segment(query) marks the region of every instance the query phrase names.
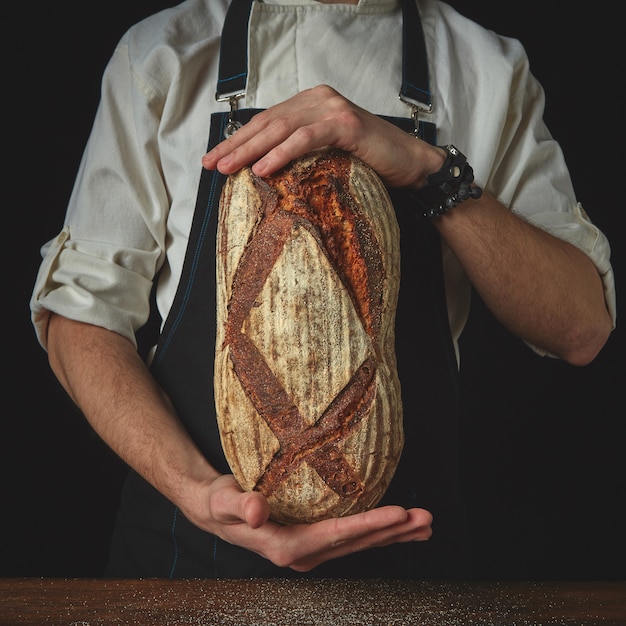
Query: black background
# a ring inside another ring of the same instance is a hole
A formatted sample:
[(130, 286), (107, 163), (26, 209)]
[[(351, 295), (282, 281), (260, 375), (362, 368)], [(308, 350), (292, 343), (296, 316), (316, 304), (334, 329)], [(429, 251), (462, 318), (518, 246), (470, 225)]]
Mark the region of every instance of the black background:
[[(4, 393), (7, 400), (2, 421), (2, 514), (0, 524), (0, 576), (98, 576), (103, 565), (124, 467), (93, 433), (52, 376), (29, 322), (28, 300), (39, 261), (39, 246), (58, 232), (99, 96), (100, 75), (117, 41), (128, 26), (148, 14), (177, 3), (163, 0), (115, 0), (104, 3), (30, 2), (3, 8), (5, 60), (3, 95), (4, 116), (3, 191), (5, 276), (9, 286), (4, 329)], [(477, 299), (463, 340), (464, 444), (463, 476), (467, 486), (478, 578), (595, 579), (625, 578), (624, 523), (626, 484), (626, 366), (624, 333), (619, 326), (597, 359), (588, 367), (576, 368), (551, 359), (539, 358), (501, 328)], [(551, 0), (510, 3), (496, 0), (451, 1), (459, 11), (497, 32), (520, 39), (527, 49), (533, 70), (547, 92), (546, 120), (563, 147), (579, 198), (594, 221), (610, 238), (618, 290), (618, 311), (623, 304), (624, 250), (623, 217), (625, 209), (623, 5), (600, 2), (575, 8), (571, 3)]]

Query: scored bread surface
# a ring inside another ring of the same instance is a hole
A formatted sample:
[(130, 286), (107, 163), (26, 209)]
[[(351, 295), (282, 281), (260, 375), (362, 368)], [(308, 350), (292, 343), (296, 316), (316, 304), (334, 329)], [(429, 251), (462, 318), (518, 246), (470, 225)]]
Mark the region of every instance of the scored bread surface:
[(272, 518), (283, 523), (309, 522), (358, 512), (375, 506), (387, 489), (403, 447), (402, 410), (394, 347), (394, 326), (399, 284), (399, 233), (393, 207), (383, 183), (370, 168), (351, 155), (337, 150), (324, 150), (303, 157), (270, 177), (259, 179), (247, 167), (228, 177), (222, 191), (217, 238), (217, 334), (214, 384), (217, 416), (223, 450), (234, 475), (244, 490), (258, 490), (269, 499)]

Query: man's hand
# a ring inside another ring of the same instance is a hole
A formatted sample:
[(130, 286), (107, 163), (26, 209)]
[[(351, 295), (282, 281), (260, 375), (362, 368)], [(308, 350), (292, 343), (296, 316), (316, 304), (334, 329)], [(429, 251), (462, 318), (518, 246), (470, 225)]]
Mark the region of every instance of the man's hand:
[(279, 566), (292, 568), (297, 571), (308, 571), (325, 561), (355, 552), (400, 542), (429, 540), (431, 533), (432, 516), (428, 511), (421, 509), (406, 510), (398, 506), (385, 506), (355, 515), (308, 524), (285, 526), (269, 520), (269, 505), (264, 496), (257, 492), (243, 492), (232, 475), (223, 475), (211, 483), (208, 495), (208, 519), (192, 521), (226, 541), (256, 552)]
[(208, 169), (216, 169), (227, 175), (251, 164), (254, 173), (260, 176), (270, 175), (296, 158), (316, 149), (331, 146), (352, 153), (374, 169), (387, 185), (395, 187), (422, 186), (426, 181), (426, 176), (441, 167), (445, 158), (444, 152), (420, 140), (350, 102), (330, 87), (323, 85), (302, 92), (284, 102), (255, 115), (253, 119), (202, 158), (203, 166)]

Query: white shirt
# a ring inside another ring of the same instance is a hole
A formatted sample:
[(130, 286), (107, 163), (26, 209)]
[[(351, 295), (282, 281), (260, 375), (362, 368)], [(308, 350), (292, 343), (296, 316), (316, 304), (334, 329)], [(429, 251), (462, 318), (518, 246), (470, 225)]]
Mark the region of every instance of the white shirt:
[[(113, 54), (103, 77), (101, 101), (79, 170), (62, 231), (42, 248), (43, 260), (32, 294), (31, 311), (39, 340), (45, 347), (48, 311), (113, 330), (135, 342), (134, 332), (147, 320), (152, 277), (162, 267), (156, 301), (163, 320), (167, 317), (179, 280), (193, 214), (212, 112), (226, 110), (228, 104), (215, 102), (220, 35), (229, 0), (186, 0), (135, 25), (125, 34)], [(418, 0), (428, 53), (433, 112), (426, 119), (437, 124), (439, 144), (452, 143), (468, 156), (478, 183), (526, 219), (581, 248), (592, 259), (604, 281), (607, 306), (615, 319), (615, 295), (608, 240), (589, 220), (577, 202), (561, 151), (542, 122), (544, 92), (529, 71), (527, 57), (519, 42), (488, 31), (437, 0)], [(409, 117), (411, 109), (398, 98), (401, 76), (401, 11), (397, 0), (360, 0), (359, 5), (325, 4), (309, 0), (266, 0), (255, 3), (250, 19), (247, 91), (241, 107), (267, 108), (311, 86), (327, 83), (358, 105), (376, 114)], [(450, 249), (443, 248), (450, 324), (455, 345), (466, 321), (470, 296), (470, 282)]]

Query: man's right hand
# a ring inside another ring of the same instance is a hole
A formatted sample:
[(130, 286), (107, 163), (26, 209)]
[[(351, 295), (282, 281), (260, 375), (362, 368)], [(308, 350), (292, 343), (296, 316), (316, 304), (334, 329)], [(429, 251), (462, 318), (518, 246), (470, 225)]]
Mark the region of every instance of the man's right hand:
[(222, 475), (211, 484), (208, 495), (208, 516), (206, 520), (194, 522), (228, 542), (258, 553), (280, 567), (288, 567), (300, 572), (308, 571), (328, 560), (375, 547), (380, 547), (399, 542), (422, 541), (429, 539), (432, 533), (432, 516), (427, 510), (415, 508), (407, 510), (399, 506), (385, 506), (350, 516), (325, 520), (310, 524), (282, 525), (269, 519), (269, 504), (263, 495), (257, 492), (244, 492), (231, 475)]

